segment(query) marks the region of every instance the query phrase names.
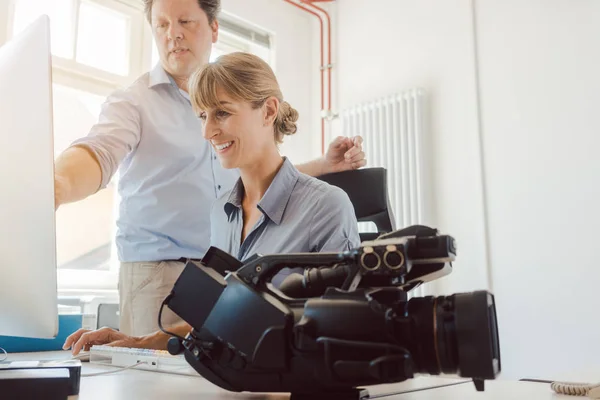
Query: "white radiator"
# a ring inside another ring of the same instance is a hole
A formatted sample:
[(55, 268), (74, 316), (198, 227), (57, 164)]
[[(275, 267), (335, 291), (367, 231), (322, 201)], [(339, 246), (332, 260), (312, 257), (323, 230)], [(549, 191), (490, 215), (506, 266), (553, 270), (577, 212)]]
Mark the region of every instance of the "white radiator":
[(423, 219), (422, 144), (424, 125), (424, 90), (415, 89), (355, 106), (342, 112), (342, 131), (345, 136), (361, 135), (365, 141), (363, 145), (366, 155), (367, 167), (385, 167), (388, 174), (388, 193), (397, 229), (411, 225), (422, 223)]

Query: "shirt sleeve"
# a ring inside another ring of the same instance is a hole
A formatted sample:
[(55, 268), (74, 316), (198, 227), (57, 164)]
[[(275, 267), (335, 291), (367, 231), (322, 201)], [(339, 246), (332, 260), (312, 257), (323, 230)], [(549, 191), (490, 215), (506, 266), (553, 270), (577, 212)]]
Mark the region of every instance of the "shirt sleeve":
[(309, 234), (309, 243), (311, 247), (311, 251), (318, 252), (335, 252), (346, 251), (360, 246), (360, 239), (358, 231), (358, 224), (353, 206), (347, 194), (341, 189), (332, 185), (330, 190), (325, 193), (315, 206), (316, 210), (312, 218)]
[(124, 157), (137, 147), (141, 136), (141, 128), (140, 115), (137, 103), (130, 92), (126, 90), (119, 90), (108, 96), (102, 106), (98, 121), (91, 129), (88, 135), (73, 142), (71, 146), (83, 146), (93, 153), (100, 165), (102, 174), (101, 188), (106, 187), (117, 170)]

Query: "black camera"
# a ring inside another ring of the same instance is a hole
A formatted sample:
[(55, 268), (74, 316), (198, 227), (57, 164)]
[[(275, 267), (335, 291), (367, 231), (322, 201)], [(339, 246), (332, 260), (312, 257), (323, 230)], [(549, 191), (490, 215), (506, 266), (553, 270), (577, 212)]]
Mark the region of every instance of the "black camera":
[[(360, 399), (369, 397), (365, 386), (404, 381), (418, 374), (455, 374), (473, 379), (477, 390), (484, 390), (484, 379), (495, 379), (501, 369), (499, 343), (494, 296), (486, 290), (435, 297), (407, 298), (407, 292), (420, 284), (450, 273), (456, 254), (455, 239), (426, 226), (412, 226), (403, 230), (391, 232), (350, 251), (335, 253), (309, 253), (256, 255), (243, 262), (212, 246), (200, 263), (189, 262), (164, 303), (193, 327), (185, 338), (170, 338), (169, 349), (174, 354), (183, 351), (187, 362), (204, 378), (226, 390), (240, 392), (290, 392), (294, 398)], [(303, 274), (291, 274), (276, 288), (269, 280), (284, 267), (305, 269)]]

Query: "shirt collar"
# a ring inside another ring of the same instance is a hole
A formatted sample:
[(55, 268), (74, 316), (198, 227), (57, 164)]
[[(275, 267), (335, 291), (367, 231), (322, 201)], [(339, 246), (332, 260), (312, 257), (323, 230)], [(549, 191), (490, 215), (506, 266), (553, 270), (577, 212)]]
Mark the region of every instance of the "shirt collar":
[(244, 190), (243, 184), (241, 178), (238, 178), (230, 193), (228, 198), (224, 206), (224, 210), (229, 220), (231, 221), (231, 215), (235, 209), (241, 209)]
[(160, 63), (156, 63), (158, 64), (150, 71), (149, 78), (149, 83), (148, 87), (151, 88), (158, 85), (163, 84), (170, 84), (177, 87), (175, 82), (171, 75), (166, 72)]
[[(276, 224), (280, 224), (285, 210), (299, 176), (299, 172), (292, 164), (287, 157), (284, 157), (284, 161), (269, 187), (258, 204), (258, 208), (270, 219)], [(240, 177), (234, 186), (224, 207), (226, 214), (230, 220), (231, 214), (236, 208), (241, 209), (244, 190), (242, 181)]]
[(153, 70), (150, 71), (149, 79), (149, 83), (148, 87), (152, 88), (158, 85), (166, 84), (170, 84), (182, 94), (189, 102), (190, 98), (188, 93), (178, 87), (173, 77), (164, 70), (160, 63), (158, 63)]

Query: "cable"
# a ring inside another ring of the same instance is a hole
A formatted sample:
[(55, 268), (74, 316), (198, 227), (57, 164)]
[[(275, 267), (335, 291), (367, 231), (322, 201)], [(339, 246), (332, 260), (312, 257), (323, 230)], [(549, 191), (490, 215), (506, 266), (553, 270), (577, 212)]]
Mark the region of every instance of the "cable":
[[(595, 384), (583, 383), (551, 382), (551, 388), (555, 393), (576, 396), (590, 396), (591, 398), (599, 398), (596, 393), (594, 393), (592, 397), (590, 391), (596, 388), (600, 388), (600, 383)], [(593, 392), (597, 392), (596, 390)]]
[(148, 364), (147, 362), (143, 361), (142, 361), (135, 364), (125, 367), (124, 367), (109, 371), (98, 372), (98, 373), (81, 374), (81, 377), (91, 377), (105, 375), (123, 371), (129, 369), (133, 368), (142, 364)]
[[(82, 374), (79, 376), (84, 377), (89, 377), (105, 375), (123, 371), (129, 369), (136, 367), (142, 364), (147, 364), (149, 363), (145, 361), (141, 361), (137, 363), (126, 367), (124, 367), (109, 371), (105, 371), (96, 373)], [(5, 349), (0, 347), (0, 349), (4, 354), (4, 358), (0, 360), (0, 362), (5, 361), (8, 357), (8, 353)], [(81, 354), (77, 356), (72, 357), (74, 358), (72, 359), (76, 359), (83, 356), (84, 357), (88, 355), (86, 354)]]
[(83, 352), (75, 356), (72, 356), (72, 359), (80, 359), (89, 357), (89, 352)]
[(168, 335), (173, 336), (177, 338), (183, 342), (183, 343), (190, 342), (190, 340), (180, 336), (174, 333), (170, 332), (163, 328), (161, 320), (162, 318), (162, 312), (163, 308), (173, 295), (173, 293), (170, 293), (163, 301), (159, 310), (158, 319), (158, 325), (160, 330), (164, 333)]
[(163, 308), (173, 295), (171, 292), (163, 301), (159, 310), (158, 319), (158, 324), (159, 328), (162, 332), (166, 334), (177, 338), (183, 343), (187, 343), (193, 345), (194, 343), (199, 344), (199, 350), (208, 358), (212, 360), (212, 357), (208, 351), (208, 350), (213, 348), (213, 343), (204, 341), (196, 342), (192, 339), (185, 338), (174, 333), (166, 330), (162, 325), (161, 319), (162, 313)]

